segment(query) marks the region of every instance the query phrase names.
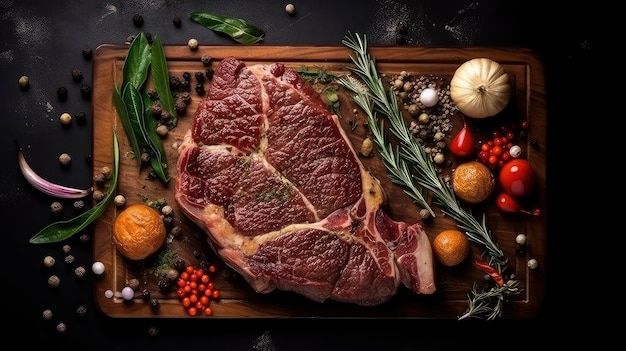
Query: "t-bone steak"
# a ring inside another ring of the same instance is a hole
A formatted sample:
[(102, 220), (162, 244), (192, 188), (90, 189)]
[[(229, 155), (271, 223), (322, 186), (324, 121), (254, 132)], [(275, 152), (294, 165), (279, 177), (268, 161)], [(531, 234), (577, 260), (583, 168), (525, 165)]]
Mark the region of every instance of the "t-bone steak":
[(235, 57), (222, 59), (216, 68), (207, 95), (196, 110), (192, 127), (179, 147), (176, 188), (176, 200), (186, 215), (205, 231), (213, 248), (225, 263), (240, 273), (257, 293), (268, 293), (275, 289), (295, 292), (318, 302), (329, 299), (365, 306), (380, 305), (396, 294), (400, 282), (418, 294), (432, 294), (435, 290), (432, 251), (428, 237), (420, 225), (394, 221), (382, 209), (385, 198), (380, 182), (364, 168), (336, 116), (330, 112), (317, 92), (293, 70), (280, 63), (248, 65)]

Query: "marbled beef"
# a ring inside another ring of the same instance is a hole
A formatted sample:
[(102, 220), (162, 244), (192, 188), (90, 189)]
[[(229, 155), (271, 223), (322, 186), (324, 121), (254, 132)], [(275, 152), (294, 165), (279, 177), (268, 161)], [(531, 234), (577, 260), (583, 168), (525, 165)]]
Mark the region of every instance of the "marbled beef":
[(435, 290), (432, 253), (428, 237), (420, 225), (394, 221), (383, 212), (384, 193), (378, 181), (363, 166), (338, 121), (338, 117), (330, 113), (318, 94), (294, 71), (279, 63), (248, 66), (238, 59), (230, 57), (222, 60), (216, 70), (206, 97), (199, 105), (194, 117), (194, 122), (179, 149), (180, 155), (177, 167), (176, 200), (188, 217), (205, 230), (215, 250), (226, 263), (241, 274), (257, 292), (266, 293), (276, 289), (296, 292), (318, 302), (330, 299), (367, 306), (381, 304), (393, 296), (401, 282), (418, 294), (432, 294)]

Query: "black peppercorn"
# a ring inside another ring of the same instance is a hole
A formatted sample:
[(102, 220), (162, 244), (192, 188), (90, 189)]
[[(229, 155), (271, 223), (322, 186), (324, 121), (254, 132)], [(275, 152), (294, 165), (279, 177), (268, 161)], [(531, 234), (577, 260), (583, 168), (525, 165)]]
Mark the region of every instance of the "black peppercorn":
[(71, 72), (72, 77), (75, 82), (79, 82), (82, 81), (83, 77), (82, 71), (80, 69), (76, 68), (74, 68)]
[(194, 76), (199, 83), (203, 83), (204, 82), (206, 77), (204, 73), (205, 72), (195, 72)]
[(207, 54), (203, 54), (201, 57), (201, 62), (206, 66), (207, 66), (211, 64), (212, 58), (211, 56)]
[(68, 92), (67, 88), (63, 87), (59, 87), (57, 90), (57, 95), (60, 100), (63, 101), (67, 100), (68, 96)]
[(182, 76), (185, 81), (189, 81), (191, 78), (191, 74), (188, 72), (184, 72), (182, 75)]
[(76, 113), (75, 117), (78, 123), (80, 124), (84, 124), (86, 121), (86, 113), (81, 111), (81, 112)]
[(90, 100), (91, 98), (91, 86), (85, 84), (81, 86), (80, 90), (81, 96), (85, 99)]
[(175, 76), (170, 76), (169, 79), (170, 89), (175, 91), (180, 89), (179, 88), (181, 82), (179, 78)]
[(181, 272), (185, 270), (186, 266), (186, 263), (184, 259), (180, 258), (178, 258), (174, 263), (174, 267), (177, 271)]
[(151, 89), (148, 89), (147, 93), (150, 99), (153, 101), (159, 100), (159, 96), (157, 92), (154, 88), (149, 88)]
[(183, 100), (182, 97), (179, 96), (175, 101), (175, 109), (177, 112), (182, 114), (183, 113), (186, 111), (187, 105)]
[(179, 87), (179, 91), (183, 92), (187, 92), (190, 91), (190, 84), (191, 84), (189, 80), (185, 80), (181, 82), (180, 81)]
[(184, 92), (179, 95), (179, 96), (182, 101), (187, 105), (191, 103), (192, 99), (192, 97), (190, 93), (188, 92)]
[(146, 39), (149, 44), (152, 44), (153, 42), (153, 37), (151, 33), (149, 32), (145, 32), (144, 34)]
[(157, 284), (161, 291), (166, 291), (170, 289), (173, 285), (172, 281), (168, 278), (164, 276), (161, 276), (158, 281)]
[(144, 22), (144, 20), (142, 16), (138, 14), (135, 14), (132, 19), (134, 25), (138, 27), (139, 27), (143, 26)]
[(176, 28), (180, 28), (182, 24), (181, 18), (179, 17), (174, 17), (173, 19), (173, 23)]
[(158, 298), (153, 297), (149, 299), (150, 306), (153, 308), (155, 308), (159, 307), (159, 302)]
[(142, 291), (142, 298), (144, 301), (148, 301), (150, 299), (151, 295), (151, 293), (149, 289), (145, 288)]
[(214, 70), (211, 68), (207, 68), (205, 72), (205, 74), (208, 80), (211, 80), (212, 79), (214, 74)]
[(203, 95), (205, 94), (205, 90), (204, 85), (199, 83), (200, 84), (196, 84), (195, 89), (198, 95)]
[(92, 56), (92, 49), (88, 47), (86, 47), (82, 49), (82, 54), (83, 58), (87, 60), (91, 60)]

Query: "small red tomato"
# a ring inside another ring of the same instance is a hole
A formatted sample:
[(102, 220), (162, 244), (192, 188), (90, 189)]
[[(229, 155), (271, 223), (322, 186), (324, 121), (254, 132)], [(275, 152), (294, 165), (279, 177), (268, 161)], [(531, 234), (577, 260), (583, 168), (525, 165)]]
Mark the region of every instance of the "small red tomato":
[(504, 212), (513, 213), (517, 213), (522, 211), (521, 207), (516, 199), (507, 193), (503, 193), (498, 196), (497, 201), (497, 205), (500, 210)]
[(454, 156), (461, 157), (466, 157), (474, 154), (476, 146), (476, 140), (471, 131), (468, 127), (466, 123), (464, 123), (463, 128), (454, 136), (449, 145), (449, 149)]
[(502, 167), (499, 174), (499, 181), (503, 188), (508, 194), (519, 197), (523, 197), (529, 195), (532, 191), (535, 185), (535, 176), (533, 172), (532, 167), (528, 161), (524, 159), (517, 158), (509, 161), (505, 164)]

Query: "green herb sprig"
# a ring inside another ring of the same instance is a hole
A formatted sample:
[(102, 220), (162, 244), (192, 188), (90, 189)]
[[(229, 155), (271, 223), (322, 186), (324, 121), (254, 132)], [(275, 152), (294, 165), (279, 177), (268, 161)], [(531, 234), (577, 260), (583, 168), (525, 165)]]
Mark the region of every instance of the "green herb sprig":
[(173, 99), (169, 83), (169, 77), (163, 48), (159, 36), (155, 36), (152, 44), (149, 43), (144, 33), (140, 33), (132, 42), (123, 66), (123, 79), (120, 85), (115, 87), (113, 91), (113, 98), (115, 106), (132, 149), (135, 154), (138, 167), (142, 166), (140, 155), (144, 152), (150, 153), (150, 163), (154, 173), (166, 184), (170, 178), (167, 172), (167, 163), (166, 154), (160, 138), (156, 133), (157, 121), (149, 115), (149, 106), (145, 103), (147, 94), (142, 94), (151, 68), (153, 82), (158, 94), (161, 104), (172, 117), (169, 128), (173, 128), (177, 122)]
[(89, 210), (75, 217), (68, 220), (55, 222), (45, 227), (29, 239), (29, 243), (36, 244), (44, 244), (58, 242), (62, 241), (85, 229), (95, 220), (102, 215), (114, 197), (118, 183), (119, 163), (119, 147), (116, 133), (113, 129), (113, 153), (114, 157), (110, 183), (108, 192), (102, 200)]
[(239, 43), (246, 45), (254, 44), (263, 40), (265, 35), (264, 31), (257, 27), (248, 23), (242, 19), (231, 17), (218, 15), (205, 12), (200, 12), (192, 12), (188, 15), (192, 20), (202, 25), (211, 30), (226, 34)]
[[(386, 149), (386, 157), (390, 159), (393, 149), (387, 146), (383, 136), (383, 123), (376, 123), (372, 110), (379, 112), (386, 116), (390, 125), (389, 129), (400, 140), (400, 146), (394, 160), (403, 160), (415, 168), (413, 177), (420, 186), (429, 190), (433, 193), (434, 201), (444, 213), (452, 218), (457, 222), (457, 226), (464, 231), (470, 241), (482, 246), (489, 257), (489, 264), (494, 265), (500, 273), (507, 267), (508, 259), (503, 252), (493, 241), (484, 216), (481, 223), (469, 212), (462, 208), (455, 195), (452, 187), (438, 175), (433, 162), (422, 146), (408, 131), (394, 94), (390, 88), (387, 93), (377, 71), (375, 59), (368, 52), (366, 37), (348, 34), (342, 43), (353, 50), (356, 56), (350, 56), (356, 67), (351, 70), (363, 81), (369, 92), (363, 92), (359, 85), (347, 78), (340, 80), (347, 89), (357, 93), (354, 99), (370, 116), (374, 123), (369, 123), (378, 150)], [(519, 293), (516, 280), (511, 280), (497, 289), (481, 293), (475, 291), (469, 302), (470, 307), (463, 318), (484, 316), (487, 310), (488, 317), (501, 315), (501, 302), (509, 296)], [(400, 171), (388, 168), (392, 174)], [(395, 164), (386, 160), (387, 167)], [(494, 307), (492, 297), (493, 293), (496, 297)], [(373, 100), (373, 109), (370, 104), (369, 99)]]

